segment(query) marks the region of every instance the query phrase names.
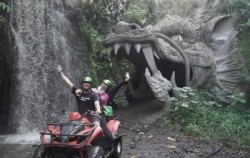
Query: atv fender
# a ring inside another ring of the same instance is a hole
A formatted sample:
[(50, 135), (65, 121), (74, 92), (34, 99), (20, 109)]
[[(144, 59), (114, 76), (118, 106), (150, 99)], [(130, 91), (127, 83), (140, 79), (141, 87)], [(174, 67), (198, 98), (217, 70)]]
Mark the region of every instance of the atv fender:
[(120, 125), (120, 121), (116, 120), (109, 120), (107, 124), (107, 125), (109, 129), (112, 133), (116, 133)]

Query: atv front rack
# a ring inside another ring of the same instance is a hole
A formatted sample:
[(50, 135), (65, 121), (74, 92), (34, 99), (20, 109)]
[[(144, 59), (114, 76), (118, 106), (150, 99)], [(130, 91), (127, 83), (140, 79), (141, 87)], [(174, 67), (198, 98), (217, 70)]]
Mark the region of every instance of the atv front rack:
[[(94, 132), (96, 128), (94, 125), (95, 124), (87, 123), (80, 124), (62, 123), (50, 123), (48, 124), (47, 125), (47, 129), (46, 127), (45, 132), (41, 132), (40, 135), (41, 135), (40, 138), (43, 145), (48, 146), (57, 146), (61, 147), (70, 146), (75, 148), (79, 148), (83, 146), (93, 133)], [(63, 125), (69, 125), (82, 126), (81, 131), (74, 131), (76, 130), (70, 131), (70, 130), (65, 133), (63, 133)]]

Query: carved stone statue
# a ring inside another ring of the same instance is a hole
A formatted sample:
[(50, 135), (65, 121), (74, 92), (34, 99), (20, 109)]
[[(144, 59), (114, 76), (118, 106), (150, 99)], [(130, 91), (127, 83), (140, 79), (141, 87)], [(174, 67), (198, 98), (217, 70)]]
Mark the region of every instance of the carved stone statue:
[(150, 98), (159, 100), (163, 102), (170, 102), (170, 93), (179, 98), (180, 92), (175, 88), (188, 86), (201, 89), (210, 89), (215, 92), (229, 94), (239, 90), (240, 77), (238, 73), (242, 69), (244, 61), (236, 47), (236, 38), (237, 32), (234, 28), (234, 18), (230, 15), (223, 15), (218, 8), (221, 2), (217, 1), (201, 0), (190, 14), (184, 17), (169, 14), (163, 19), (154, 25), (147, 26), (143, 28), (134, 23), (128, 23), (121, 21), (112, 28), (112, 32), (107, 37), (104, 42), (110, 55), (114, 69), (119, 73), (119, 66), (117, 61), (121, 58), (125, 58), (132, 62), (136, 69), (134, 76), (129, 82), (128, 87), (130, 93), (132, 97), (137, 99)]

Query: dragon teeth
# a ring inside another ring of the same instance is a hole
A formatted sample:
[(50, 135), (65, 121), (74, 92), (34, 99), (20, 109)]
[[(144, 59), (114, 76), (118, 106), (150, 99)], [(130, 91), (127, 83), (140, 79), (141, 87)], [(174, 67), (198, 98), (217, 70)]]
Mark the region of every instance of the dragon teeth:
[(119, 43), (115, 43), (114, 50), (115, 50), (115, 54), (116, 56), (121, 45)]
[(125, 49), (128, 56), (130, 54), (130, 50), (132, 45), (128, 43), (125, 44)]
[(142, 44), (135, 44), (135, 48), (138, 54), (139, 52), (140, 54), (141, 45)]
[(111, 53), (113, 49), (113, 47), (109, 46), (107, 50), (108, 55), (110, 56)]

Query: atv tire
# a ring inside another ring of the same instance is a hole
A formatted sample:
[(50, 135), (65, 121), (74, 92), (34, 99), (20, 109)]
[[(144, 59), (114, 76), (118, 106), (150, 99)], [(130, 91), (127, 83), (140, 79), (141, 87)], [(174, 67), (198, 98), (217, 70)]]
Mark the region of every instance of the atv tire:
[(38, 146), (35, 151), (33, 155), (33, 158), (46, 158), (48, 154), (44, 149), (44, 147), (42, 144)]
[(116, 143), (115, 148), (110, 158), (121, 158), (122, 150), (122, 139), (121, 139)]
[(95, 146), (91, 148), (88, 154), (88, 158), (104, 158), (105, 156), (105, 154), (103, 148), (100, 146)]

